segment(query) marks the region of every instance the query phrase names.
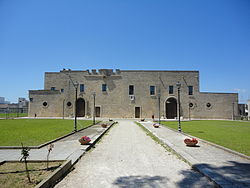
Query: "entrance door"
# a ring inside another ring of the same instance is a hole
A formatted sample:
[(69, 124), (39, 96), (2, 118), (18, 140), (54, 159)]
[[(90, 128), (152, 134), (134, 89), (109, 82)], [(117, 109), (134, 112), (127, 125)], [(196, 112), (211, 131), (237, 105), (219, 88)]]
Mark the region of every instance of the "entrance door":
[(95, 107), (95, 109), (96, 117), (100, 117), (100, 107)]
[(165, 106), (166, 114), (166, 118), (169, 119), (175, 119), (177, 116), (177, 102), (175, 98), (169, 98), (166, 102)]
[(76, 107), (76, 113), (77, 117), (84, 117), (85, 115), (85, 100), (83, 98), (79, 98), (78, 100), (77, 98)]
[(141, 112), (140, 108), (141, 107), (135, 107), (135, 118), (140, 118), (140, 110)]

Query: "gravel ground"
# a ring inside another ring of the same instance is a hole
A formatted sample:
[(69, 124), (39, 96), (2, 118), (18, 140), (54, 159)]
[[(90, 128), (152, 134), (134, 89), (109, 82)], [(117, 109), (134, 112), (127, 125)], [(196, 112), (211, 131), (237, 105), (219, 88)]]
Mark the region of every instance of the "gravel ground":
[(130, 187), (179, 187), (214, 187), (213, 183), (199, 173), (192, 170), (188, 164), (180, 160), (174, 155), (167, 151), (161, 146), (153, 141), (143, 130), (130, 120), (121, 120), (118, 124), (113, 127), (96, 146), (96, 148), (92, 150), (82, 157), (76, 165), (74, 170), (70, 173), (60, 182), (55, 187), (79, 187), (90, 188), (123, 187), (121, 188)]

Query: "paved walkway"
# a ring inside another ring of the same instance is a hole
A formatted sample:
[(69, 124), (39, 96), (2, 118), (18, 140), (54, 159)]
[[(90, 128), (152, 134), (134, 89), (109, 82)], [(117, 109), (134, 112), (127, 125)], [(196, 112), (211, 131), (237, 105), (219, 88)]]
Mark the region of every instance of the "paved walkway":
[(84, 187), (93, 188), (122, 187), (165, 187), (214, 187), (213, 183), (199, 173), (191, 169), (189, 165), (181, 160), (171, 153), (167, 151), (161, 146), (153, 141), (140, 127), (130, 120), (119, 120), (117, 126), (116, 124), (104, 138), (98, 143), (93, 151), (86, 153), (76, 165), (74, 170), (65, 177), (56, 187), (60, 188), (67, 187)]
[(184, 139), (188, 137), (186, 136), (163, 126), (159, 128), (154, 128), (152, 122), (140, 122), (143, 126), (149, 130), (163, 142), (169, 146), (184, 158), (188, 161), (196, 168), (203, 173), (208, 176), (218, 184), (222, 187), (229, 188), (243, 188), (250, 187), (250, 160), (246, 159), (234, 154), (224, 150), (220, 149), (209, 144), (201, 141), (197, 144), (201, 147), (188, 147), (183, 143)]
[[(99, 125), (95, 125), (69, 136), (54, 143), (54, 147), (50, 155), (49, 159), (52, 160), (72, 160), (72, 165), (76, 161), (77, 161), (80, 156), (84, 153), (89, 146), (90, 145), (80, 145), (79, 141), (77, 140), (81, 137), (86, 135), (90, 137), (92, 141), (89, 143), (92, 143), (102, 134), (106, 131), (106, 128), (103, 128)], [(0, 149), (0, 162), (5, 160), (12, 161), (20, 160), (21, 156), (21, 149)], [(29, 153), (30, 155), (28, 159), (29, 160), (46, 160), (48, 150), (46, 146), (39, 149), (31, 149)]]
[[(76, 169), (67, 176), (57, 187), (155, 187), (214, 187), (213, 183), (199, 173), (191, 170), (190, 166), (178, 159), (173, 154), (168, 152), (144, 133), (138, 126), (133, 123), (133, 120), (119, 120), (119, 124), (114, 127), (100, 142), (93, 151), (86, 153), (76, 165)], [(186, 147), (183, 141), (187, 136), (162, 126), (157, 129), (152, 126), (153, 122), (139, 122), (162, 141), (174, 150), (201, 172), (210, 178), (222, 187), (230, 188), (235, 187), (250, 188), (250, 160), (217, 148), (200, 140), (199, 147)], [(89, 128), (54, 143), (55, 146), (50, 155), (50, 160), (63, 160), (68, 159), (75, 163), (86, 150), (88, 146), (78, 144), (78, 137), (88, 135), (94, 141), (107, 130), (102, 128), (98, 124)], [(0, 162), (6, 160), (20, 160), (20, 149), (11, 150), (7, 149), (0, 149)], [(40, 149), (32, 149), (30, 152), (30, 160), (46, 160), (47, 150), (47, 146)]]

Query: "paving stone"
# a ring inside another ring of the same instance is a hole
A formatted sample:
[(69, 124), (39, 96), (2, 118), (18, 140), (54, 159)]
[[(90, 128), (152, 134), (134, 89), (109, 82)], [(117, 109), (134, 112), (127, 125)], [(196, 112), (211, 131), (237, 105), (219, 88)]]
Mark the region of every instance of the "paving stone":
[(196, 171), (192, 170), (188, 164), (181, 160), (154, 141), (137, 125), (132, 120), (118, 120), (119, 123), (112, 128), (102, 139), (91, 152), (87, 152), (75, 165), (75, 169), (64, 178), (56, 187), (60, 188), (73, 187), (87, 187), (91, 188), (116, 187), (130, 187), (134, 188), (143, 187), (147, 188), (158, 187), (166, 188), (167, 187), (214, 187), (214, 184), (205, 177)]
[(199, 141), (198, 146), (200, 147), (188, 147), (184, 144), (184, 140), (187, 136), (163, 126), (159, 128), (154, 128), (152, 122), (148, 121), (149, 122), (139, 122), (147, 129), (169, 146), (195, 167), (208, 176), (222, 187), (235, 187), (250, 188), (250, 160), (247, 159), (238, 155), (219, 148), (205, 142)]

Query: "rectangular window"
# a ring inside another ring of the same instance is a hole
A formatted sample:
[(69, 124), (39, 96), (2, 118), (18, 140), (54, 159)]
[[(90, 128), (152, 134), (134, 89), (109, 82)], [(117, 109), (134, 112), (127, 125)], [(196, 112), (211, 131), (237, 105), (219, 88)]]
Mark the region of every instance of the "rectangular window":
[(80, 92), (84, 92), (84, 88), (85, 90), (84, 85), (84, 84), (80, 84)]
[(174, 87), (173, 86), (169, 86), (169, 94), (173, 94), (174, 92)]
[(106, 84), (102, 84), (102, 90), (103, 92), (107, 91), (107, 85)]
[(129, 85), (129, 95), (134, 95), (134, 85)]
[(150, 95), (155, 95), (155, 86), (150, 86)]
[(64, 89), (61, 89), (61, 93), (65, 92), (64, 91)]
[(188, 93), (189, 95), (193, 95), (193, 86), (188, 86)]
[(51, 90), (54, 91), (57, 89), (55, 87), (51, 87)]

